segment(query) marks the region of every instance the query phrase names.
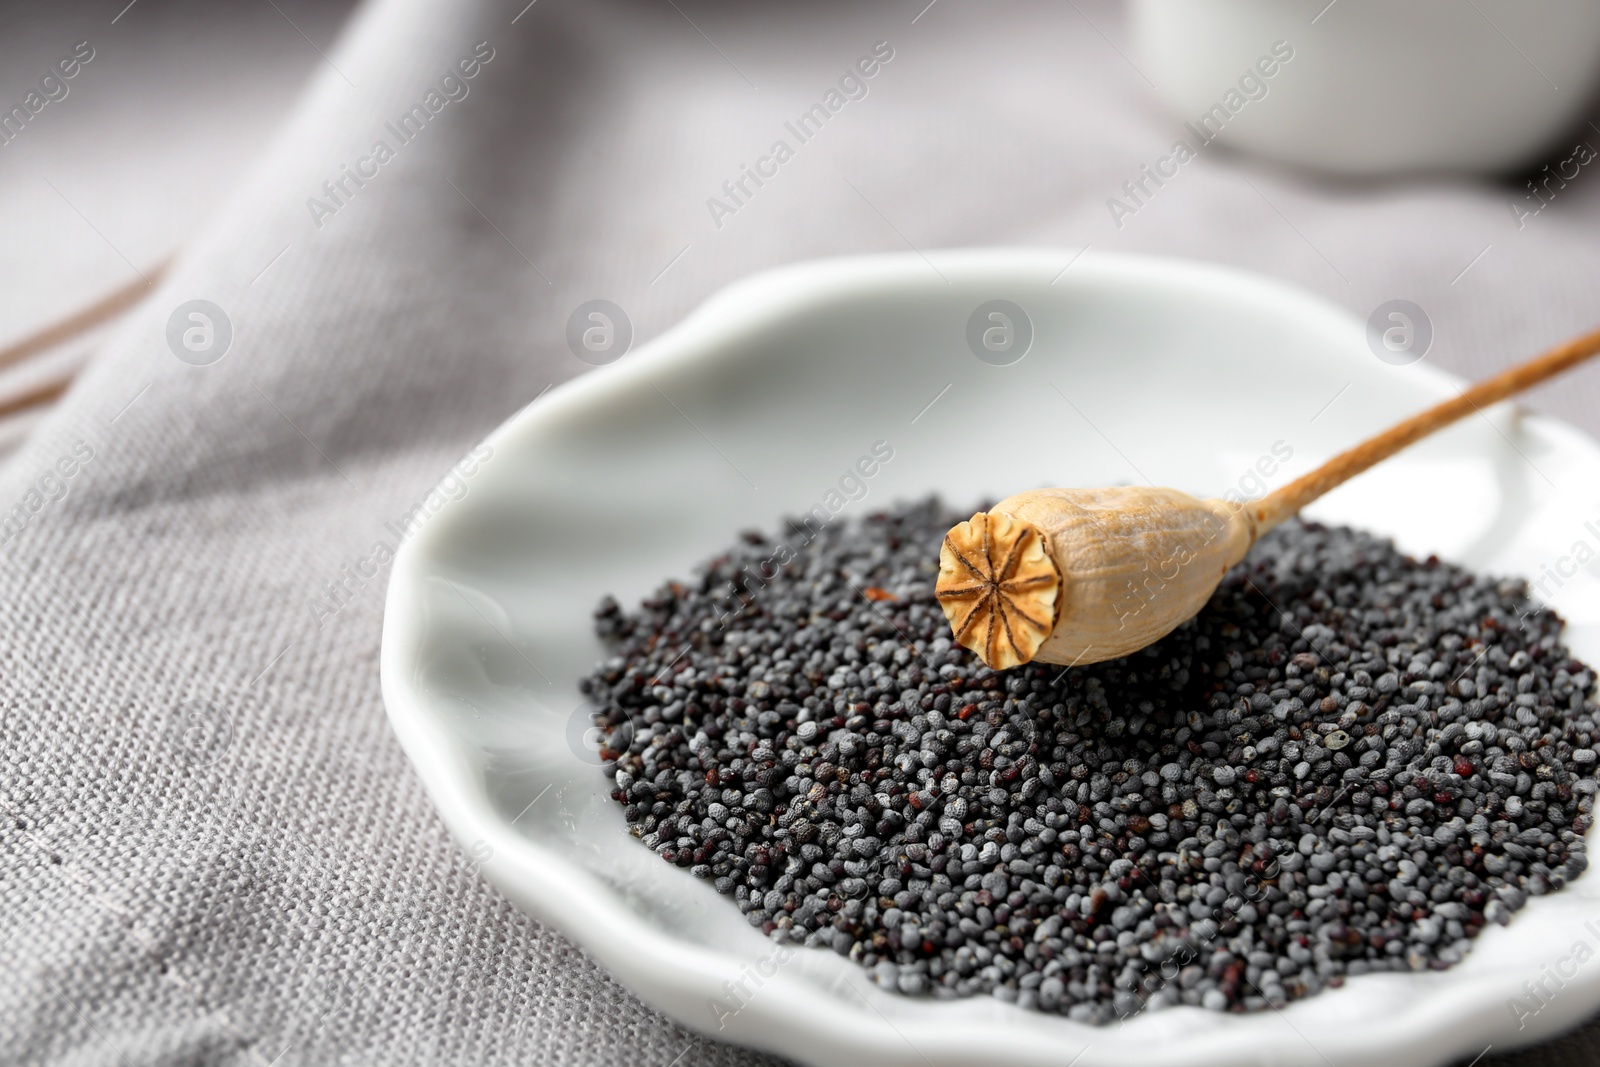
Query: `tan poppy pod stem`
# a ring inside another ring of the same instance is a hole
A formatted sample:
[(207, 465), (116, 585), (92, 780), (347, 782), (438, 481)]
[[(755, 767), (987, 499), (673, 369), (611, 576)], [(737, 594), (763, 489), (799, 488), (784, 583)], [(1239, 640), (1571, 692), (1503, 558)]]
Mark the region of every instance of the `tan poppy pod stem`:
[(1204, 606), (1229, 568), (1243, 559), (1257, 538), (1333, 488), (1440, 428), (1552, 377), (1600, 353), (1600, 330), (1595, 330), (1484, 381), (1358, 445), (1258, 501), (1239, 506), (1219, 499), (1200, 500), (1174, 489), (1146, 487), (1035, 490), (1014, 495), (951, 529), (942, 544), (936, 592), (957, 642), (977, 653), (988, 666), (1001, 670), (1035, 660), (1066, 665), (1099, 662), (1136, 652), (1171, 632)]

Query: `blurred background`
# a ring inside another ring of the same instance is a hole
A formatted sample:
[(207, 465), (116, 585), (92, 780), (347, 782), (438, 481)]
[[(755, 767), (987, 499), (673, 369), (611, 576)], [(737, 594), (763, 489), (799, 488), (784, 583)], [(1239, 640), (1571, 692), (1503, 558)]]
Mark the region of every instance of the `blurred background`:
[[(351, 11), (346, 3), (217, 4), (143, 1), (107, 12), (94, 5), (8, 5), (0, 38), (0, 98), (6, 111), (23, 107), (30, 119), (9, 122), (0, 156), (0, 224), (11, 238), (0, 247), (6, 285), (0, 288), (0, 347), (14, 346), (132, 284), (137, 287), (199, 230), (279, 129)], [(0, 400), (24, 400), (75, 371), (106, 333), (102, 328), (85, 330), (39, 351), (36, 357), (0, 370)], [(36, 418), (41, 405), (30, 405), (0, 421), (0, 448), (15, 448)], [(56, 63), (71, 58), (81, 42), (92, 57), (70, 78), (61, 78)], [(35, 115), (27, 105), (30, 91), (46, 101)], [(52, 73), (61, 88), (40, 87)]]
[[(1390, 299), (1408, 299), (1430, 316), (1436, 362), (1476, 373), (1588, 324), (1587, 287), (1598, 265), (1591, 239), (1600, 184), (1590, 180), (1600, 14), (1576, 0), (1523, 7), (1504, 0), (1431, 0), (1394, 9), (1362, 0), (1304, 3), (1077, 0), (1060, 9), (1006, 3), (991, 11), (940, 0), (909, 13), (883, 5), (824, 4), (801, 12), (774, 5), (608, 3), (576, 23), (550, 0), (507, 14), (507, 32), (546, 38), (516, 54), (523, 73), (497, 73), (480, 93), (509, 101), (547, 79), (503, 134), (527, 145), (497, 144), (499, 181), (523, 182), (549, 236), (586, 245), (599, 285), (633, 316), (638, 344), (682, 313), (653, 270), (616, 271), (614, 246), (645, 228), (663, 239), (661, 270), (683, 265), (710, 283), (799, 257), (872, 249), (1007, 244), (1167, 253), (1216, 260), (1288, 277), (1365, 317)], [(286, 1), (233, 4), (140, 0), (114, 8), (16, 6), (0, 44), (0, 102), (14, 108), (82, 41), (95, 57), (0, 152), (0, 216), (13, 239), (0, 248), (0, 344), (16, 343), (145, 278), (200, 234), (208, 218), (263, 158), (319, 79), (340, 105), (385, 121), (371, 81), (360, 87), (332, 65), (353, 5)], [(879, 41), (892, 55), (815, 139), (803, 144), (784, 127), (818, 103)], [(20, 398), (79, 363), (99, 333), (77, 337), (0, 376), (0, 398)], [(1583, 423), (1590, 409), (1572, 389), (1556, 384), (1536, 395), (1536, 404)], [(796, 149), (769, 187), (745, 176), (779, 138)], [(562, 322), (528, 322), (525, 344), (556, 340)], [(32, 415), (0, 423), (0, 442), (16, 443)], [(320, 153), (328, 178), (353, 162)], [(313, 199), (315, 182), (281, 199)], [(796, 228), (797, 215), (827, 223)]]
[[(756, 1063), (652, 1015), (560, 939), (509, 908), (446, 838), (386, 730), (375, 675), (382, 596), (367, 592), (326, 632), (304, 602), (486, 432), (547, 388), (591, 369), (567, 344), (568, 317), (588, 300), (612, 300), (642, 344), (721, 286), (762, 268), (825, 255), (1006, 244), (1058, 249), (1063, 272), (1087, 249), (1212, 260), (1288, 280), (1374, 324), (1373, 357), (1482, 377), (1600, 321), (1600, 10), (1587, 0), (1151, 0), (738, 4), (696, 0), (110, 2), (7, 5), (0, 27), (0, 437), (8, 502), (80, 437), (97, 448), (92, 477), (7, 549), (4, 782), (20, 863), (0, 1012), (24, 1021), (18, 1062), (395, 1062), (649, 1062), (641, 1051), (694, 1046), (689, 1062)], [(223, 813), (183, 792), (194, 771), (158, 744), (174, 707), (199, 694), (223, 711), (228, 788), (259, 798)], [(1528, 395), (1530, 405), (1600, 434), (1600, 375), (1584, 370)], [(170, 346), (169, 317), (196, 299), (225, 316), (232, 343), (198, 360)], [(1596, 1029), (1502, 1062), (1595, 1062)], [(160, 947), (160, 972), (127, 945), (130, 928)], [(291, 875), (276, 860), (305, 843)]]

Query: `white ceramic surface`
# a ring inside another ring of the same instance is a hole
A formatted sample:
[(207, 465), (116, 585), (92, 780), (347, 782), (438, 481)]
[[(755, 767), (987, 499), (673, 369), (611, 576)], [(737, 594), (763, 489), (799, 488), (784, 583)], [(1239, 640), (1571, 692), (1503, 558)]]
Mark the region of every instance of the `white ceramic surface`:
[[(1142, 1014), (1123, 1026), (1094, 1029), (983, 997), (943, 1003), (884, 993), (833, 952), (799, 949), (787, 960), (708, 885), (661, 861), (629, 837), (606, 780), (576, 741), (588, 723), (575, 683), (600, 656), (590, 612), (605, 592), (629, 604), (749, 528), (810, 508), (877, 439), (895, 450), (848, 516), (935, 490), (959, 504), (1033, 485), (1152, 481), (1215, 494), (1235, 484), (1280, 440), (1294, 451), (1275, 484), (1452, 390), (1452, 379), (1423, 364), (1391, 367), (1367, 350), (1362, 322), (1319, 300), (1250, 274), (1167, 260), (1084, 255), (1033, 250), (876, 257), (814, 262), (758, 276), (718, 294), (677, 327), (620, 361), (561, 387), (524, 409), (487, 439), (492, 454), (400, 550), (390, 582), (382, 654), (382, 683), (393, 727), (449, 827), (492, 882), (519, 906), (563, 931), (649, 1003), (697, 1028), (811, 1064), (900, 1067), (1216, 1064), (1435, 1064), (1552, 1035), (1600, 1006), (1600, 960), (1584, 961), (1552, 1000), (1519, 1029), (1509, 1001), (1582, 942), (1600, 946), (1600, 885), (1593, 871), (1560, 893), (1533, 900), (1509, 927), (1486, 930), (1465, 962), (1446, 972), (1365, 976), (1279, 1011), (1224, 1016), (1186, 1007)], [(1589, 533), (1583, 522), (1600, 516), (1600, 448), (1573, 430), (1503, 405), (1426, 442), (1326, 499), (1313, 514), (1382, 529), (1414, 553), (1432, 552), (1490, 571), (1538, 574)], [(1026, 358), (1001, 368), (977, 360), (964, 339), (971, 310), (996, 297), (1021, 305), (1036, 333)], [(1555, 598), (1577, 620), (1568, 633), (1579, 654), (1600, 662), (1600, 579), (1583, 570)], [(1023, 442), (1005, 479), (956, 445), (974, 426)], [(719, 1031), (709, 1002), (750, 971), (773, 972)]]
[(1239, 108), (1222, 131), (1220, 143), (1338, 174), (1366, 175), (1437, 170), (1500, 172), (1550, 156), (1552, 165), (1572, 154), (1559, 137), (1591, 139), (1581, 120), (1600, 80), (1600, 7), (1591, 0), (1279, 0), (1130, 0), (1135, 60), (1180, 121), (1194, 121), (1219, 101), (1276, 41), (1288, 42), (1294, 57), (1265, 82), (1266, 95)]

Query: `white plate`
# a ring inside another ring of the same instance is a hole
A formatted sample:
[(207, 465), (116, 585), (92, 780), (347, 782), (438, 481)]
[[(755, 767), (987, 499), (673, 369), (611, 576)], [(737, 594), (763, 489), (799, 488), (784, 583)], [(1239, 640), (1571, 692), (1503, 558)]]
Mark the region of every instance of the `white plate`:
[[(1236, 484), (1279, 441), (1294, 453), (1274, 485), (1454, 389), (1453, 379), (1424, 365), (1388, 366), (1366, 348), (1363, 324), (1339, 309), (1268, 280), (1215, 267), (1149, 258), (1082, 256), (1043, 251), (985, 251), (827, 260), (767, 273), (729, 288), (639, 352), (553, 391), (499, 428), (449, 486), (451, 497), (400, 549), (390, 582), (382, 654), (382, 684), (393, 727), (451, 831), (510, 900), (569, 936), (650, 1004), (696, 1028), (812, 1064), (907, 1067), (1205, 1064), (1437, 1064), (1550, 1036), (1600, 1006), (1600, 886), (1594, 869), (1562, 892), (1532, 900), (1507, 928), (1488, 928), (1465, 962), (1445, 972), (1369, 975), (1277, 1011), (1225, 1016), (1187, 1007), (1145, 1013), (1118, 1027), (1093, 1028), (984, 997), (934, 1002), (878, 990), (855, 965), (824, 949), (782, 953), (709, 886), (638, 845), (581, 740), (588, 720), (576, 683), (601, 655), (590, 613), (606, 592), (630, 606), (669, 576), (684, 576), (742, 530), (810, 509), (877, 440), (895, 452), (841, 517), (936, 491), (957, 506), (1035, 485), (1154, 481), (1214, 495)], [(1386, 532), (1412, 553), (1432, 553), (1488, 571), (1538, 576), (1581, 539), (1600, 546), (1584, 520), (1600, 518), (1600, 449), (1576, 431), (1503, 405), (1431, 439), (1326, 499), (1312, 514)], [(1021, 305), (1034, 325), (1031, 351), (1009, 367), (980, 362), (966, 344), (968, 316), (993, 298)], [(1567, 635), (1578, 655), (1600, 663), (1600, 582), (1582, 569), (1552, 599), (1576, 620)], [(1513, 1002), (1551, 967), (1565, 984), (1519, 1027)], [(1011, 469), (1003, 478), (967, 446), (977, 436), (1003, 444)], [(718, 1029), (714, 1006), (741, 977), (754, 995)]]

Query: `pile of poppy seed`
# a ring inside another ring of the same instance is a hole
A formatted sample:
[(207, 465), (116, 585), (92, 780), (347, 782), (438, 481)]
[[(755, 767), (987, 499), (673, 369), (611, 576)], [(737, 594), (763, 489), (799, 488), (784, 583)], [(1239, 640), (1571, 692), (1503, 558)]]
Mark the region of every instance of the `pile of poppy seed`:
[(583, 684), (606, 737), (602, 755), (634, 835), (663, 859), (711, 882), (773, 939), (833, 950), (860, 964), (878, 984), (911, 995), (992, 997), (1094, 1023), (1177, 1003), (1230, 1012), (1278, 1006), (1366, 972), (1441, 969), (1461, 960), (1479, 931), (1582, 872), (1596, 758), (1594, 675), (1560, 644), (1560, 619), (1528, 601), (1524, 585), (1402, 555), (1387, 542), (1351, 529), (1294, 523), (1266, 536), (1196, 618), (1147, 650), (1117, 661), (1070, 669), (1041, 664), (995, 673), (953, 642), (934, 594), (939, 542), (950, 525), (967, 517), (930, 500), (811, 532), (794, 522), (773, 538), (750, 532), (686, 583), (670, 582), (630, 614), (608, 598), (596, 615), (612, 653)]

